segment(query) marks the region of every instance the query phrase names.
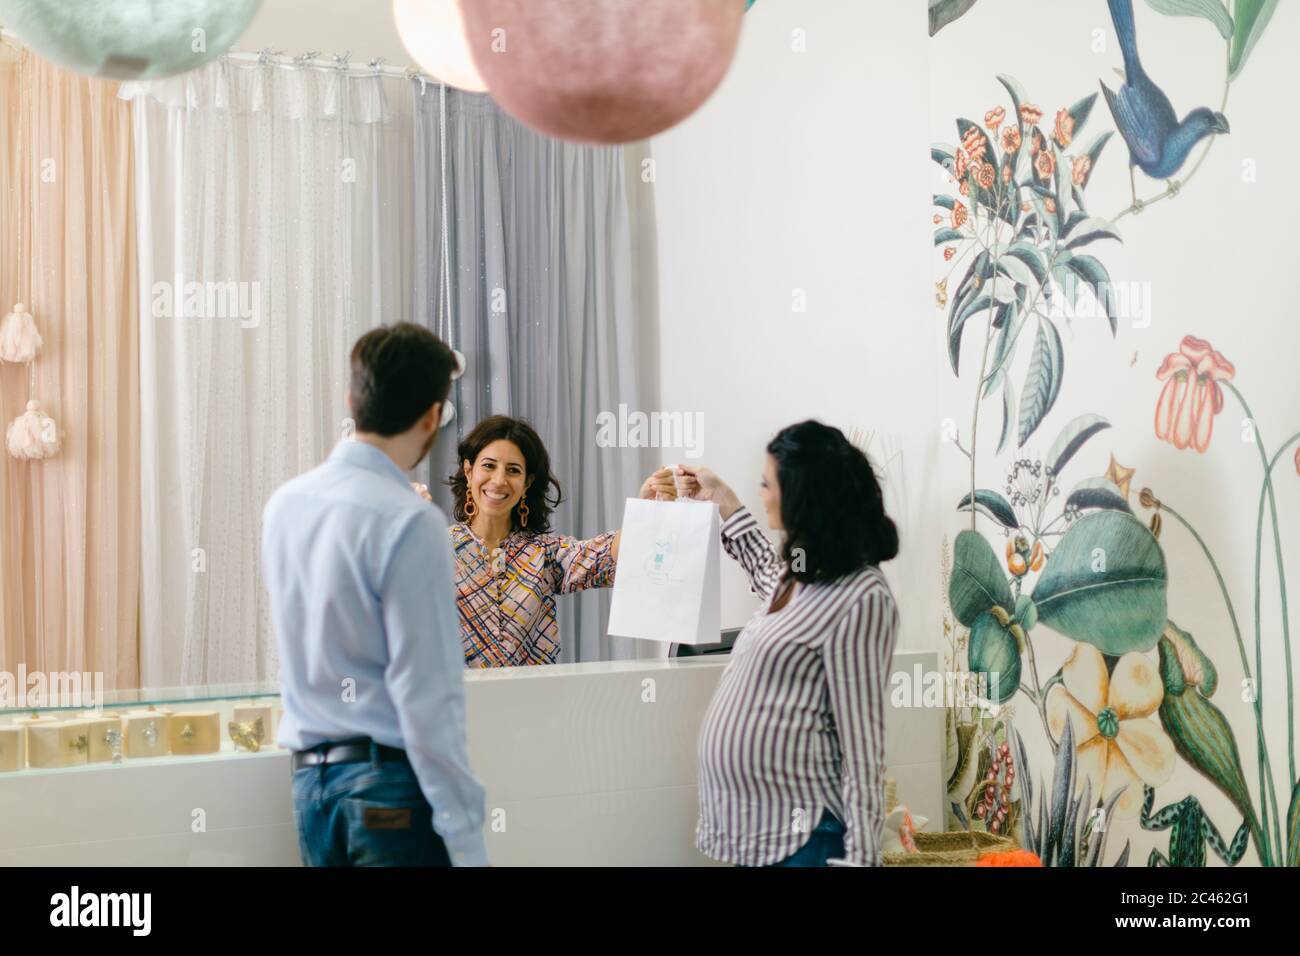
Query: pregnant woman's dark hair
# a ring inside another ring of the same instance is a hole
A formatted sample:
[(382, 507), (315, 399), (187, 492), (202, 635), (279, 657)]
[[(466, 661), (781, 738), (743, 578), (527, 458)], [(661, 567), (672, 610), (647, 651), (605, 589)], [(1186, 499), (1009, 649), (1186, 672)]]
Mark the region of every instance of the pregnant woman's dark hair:
[(781, 518), (786, 534), (782, 556), (793, 578), (804, 583), (829, 581), (896, 557), (899, 545), (897, 527), (884, 511), (882, 490), (868, 457), (847, 439), (839, 429), (811, 420), (785, 427), (766, 447), (775, 460), (781, 501)]

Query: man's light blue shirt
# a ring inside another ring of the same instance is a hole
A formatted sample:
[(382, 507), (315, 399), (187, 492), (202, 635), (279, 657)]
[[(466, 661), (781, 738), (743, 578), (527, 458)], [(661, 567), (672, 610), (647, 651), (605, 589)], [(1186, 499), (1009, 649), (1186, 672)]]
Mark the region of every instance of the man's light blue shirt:
[(434, 813), (434, 825), (456, 865), (484, 865), (487, 861), (483, 835), (484, 791), (470, 770), (466, 749), (462, 652), (447, 522), (442, 512), (413, 492), (405, 475), (383, 451), (364, 443), (344, 439), (322, 465), (282, 485), (267, 502), (263, 518), (263, 571), (278, 641), (283, 710), (276, 741), (282, 746), (300, 751), (324, 742), (364, 737), (405, 750)]

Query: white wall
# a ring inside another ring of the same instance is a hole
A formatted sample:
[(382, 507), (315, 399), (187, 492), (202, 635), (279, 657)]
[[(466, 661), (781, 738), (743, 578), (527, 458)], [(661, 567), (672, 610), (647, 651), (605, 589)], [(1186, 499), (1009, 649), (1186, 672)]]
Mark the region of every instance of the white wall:
[(363, 64), (376, 57), (384, 57), (385, 65), (401, 68), (415, 65), (403, 47), (394, 24), (389, 0), (264, 0), (258, 13), (237, 45), (237, 50), (254, 52), (267, 47), (293, 56), (314, 50), (328, 56), (351, 51), (352, 63)]
[[(782, 426), (813, 416), (841, 428), (878, 432), (869, 450), (886, 479), (886, 500), (904, 538), (902, 555), (887, 567), (902, 608), (906, 646), (934, 647), (939, 529), (926, 495), (938, 449), (937, 380), (940, 334), (916, 328), (929, 317), (916, 305), (927, 297), (930, 181), (925, 164), (928, 41), (924, 3), (864, 3), (859, 0), (762, 0), (747, 14), (738, 56), (722, 86), (697, 114), (651, 142), (656, 167), (655, 200), (658, 226), (660, 403), (663, 409), (704, 413), (704, 462), (720, 473), (752, 507), (759, 507), (757, 487), (767, 441)], [(755, 605), (735, 565), (724, 562), (723, 625), (742, 624)], [(806, 292), (807, 312), (793, 312), (795, 289)], [(801, 30), (807, 52), (793, 51)]]

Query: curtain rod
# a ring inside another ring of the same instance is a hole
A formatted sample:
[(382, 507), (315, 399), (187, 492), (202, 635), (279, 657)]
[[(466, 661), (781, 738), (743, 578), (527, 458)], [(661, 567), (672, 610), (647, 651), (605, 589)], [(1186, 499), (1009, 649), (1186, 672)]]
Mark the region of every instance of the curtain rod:
[[(289, 57), (285, 51), (278, 51), (266, 48), (256, 52), (239, 51), (233, 49), (217, 58), (289, 68), (341, 71), (355, 76), (377, 75), (418, 80), (423, 84), (442, 84), (438, 78), (411, 67), (403, 68), (384, 66), (382, 57), (374, 58), (364, 65), (350, 63), (351, 51), (325, 58), (320, 51), (310, 51), (295, 57)], [(25, 49), (22, 39), (10, 30), (0, 27), (0, 39), (8, 40)]]

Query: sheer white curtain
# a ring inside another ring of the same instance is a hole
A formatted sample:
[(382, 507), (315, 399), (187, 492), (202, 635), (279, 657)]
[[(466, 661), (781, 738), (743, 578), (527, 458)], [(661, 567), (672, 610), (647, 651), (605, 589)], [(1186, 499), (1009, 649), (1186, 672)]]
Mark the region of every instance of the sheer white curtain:
[(411, 235), (412, 123), (410, 91), (401, 79), (223, 60), (182, 78), (125, 87), (121, 95), (135, 100), (140, 282), (142, 515), (141, 683), (149, 687), (273, 679), (277, 670), (275, 642), (259, 568), (261, 507), (278, 484), (322, 461), (344, 430), (348, 350), (357, 336), (378, 324), (408, 318), (411, 307)]
[[(638, 293), (655, 278), (647, 246), (638, 236), (637, 212), (653, 188), (639, 179), (642, 148), (580, 145), (547, 138), (509, 117), (486, 95), (428, 86), (415, 88), (415, 208), (416, 316), (465, 352), (468, 370), (455, 384), (456, 430), (463, 438), (484, 416), (503, 414), (527, 418), (541, 435), (565, 495), (551, 526), (560, 533), (588, 537), (620, 526), (626, 498), (635, 495), (657, 456), (642, 448), (601, 448), (596, 441), (598, 415), (626, 406), (648, 412), (643, 381), (654, 369), (638, 355), (651, 314)], [(561, 662), (660, 656), (667, 646), (606, 636), (609, 592), (598, 590), (560, 599)], [(445, 435), (429, 461), (430, 484), (450, 511), (450, 494), (440, 484), (457, 468), (455, 442)]]

